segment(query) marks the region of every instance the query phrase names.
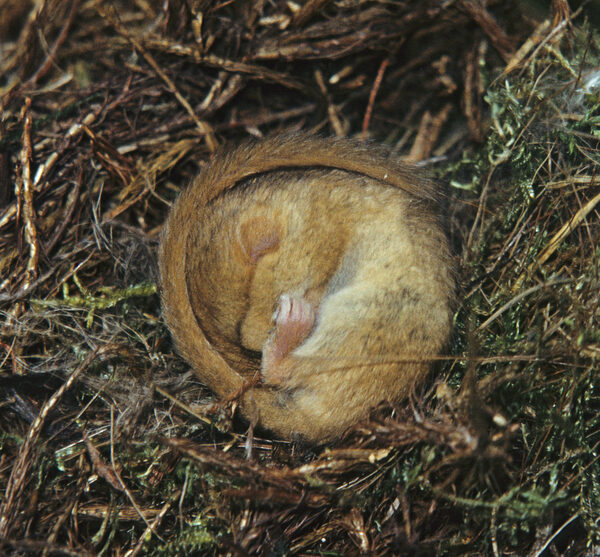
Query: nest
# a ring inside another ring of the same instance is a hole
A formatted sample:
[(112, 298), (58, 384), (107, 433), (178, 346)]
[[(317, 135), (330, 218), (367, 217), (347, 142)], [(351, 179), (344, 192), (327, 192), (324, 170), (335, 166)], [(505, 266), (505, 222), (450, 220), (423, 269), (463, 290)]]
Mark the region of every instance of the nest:
[[(0, 1), (0, 277), (0, 553), (17, 555), (366, 554), (579, 555), (598, 551), (600, 498), (598, 360), (600, 354), (599, 265), (599, 186), (600, 44), (591, 7), (577, 5), (464, 0), (409, 2), (325, 0), (255, 2), (191, 0), (97, 2), (92, 0)], [(155, 252), (159, 233), (172, 202), (220, 143), (289, 129), (308, 129), (331, 135), (363, 137), (386, 143), (405, 159), (425, 165), (447, 182), (449, 231), (460, 263), (462, 296), (452, 345), (427, 384), (402, 406), (374, 409), (372, 416), (329, 447), (309, 447), (252, 434), (231, 405), (218, 403), (176, 354), (161, 318), (156, 288)]]

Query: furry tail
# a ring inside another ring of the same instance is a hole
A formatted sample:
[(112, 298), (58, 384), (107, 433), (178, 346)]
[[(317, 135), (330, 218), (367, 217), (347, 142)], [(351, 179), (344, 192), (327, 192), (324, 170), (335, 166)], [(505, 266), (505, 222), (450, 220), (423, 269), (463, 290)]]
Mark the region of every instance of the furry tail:
[[(221, 397), (228, 397), (242, 390), (245, 379), (226, 362), (208, 341), (194, 314), (188, 293), (186, 275), (189, 234), (200, 210), (220, 194), (247, 177), (277, 169), (300, 167), (324, 167), (356, 172), (401, 189), (418, 199), (435, 204), (439, 202), (439, 193), (435, 186), (410, 167), (390, 158), (386, 150), (344, 139), (322, 138), (306, 134), (291, 134), (271, 137), (257, 143), (249, 142), (227, 153), (223, 151), (207, 164), (196, 180), (180, 196), (173, 208), (162, 234), (159, 255), (163, 313), (179, 350), (202, 380)], [(242, 409), (245, 415), (281, 435), (290, 437), (292, 425), (309, 439), (316, 435), (323, 440), (325, 433), (315, 433), (309, 416), (302, 413), (291, 400), (282, 401), (282, 394), (259, 385), (249, 390), (242, 398)]]

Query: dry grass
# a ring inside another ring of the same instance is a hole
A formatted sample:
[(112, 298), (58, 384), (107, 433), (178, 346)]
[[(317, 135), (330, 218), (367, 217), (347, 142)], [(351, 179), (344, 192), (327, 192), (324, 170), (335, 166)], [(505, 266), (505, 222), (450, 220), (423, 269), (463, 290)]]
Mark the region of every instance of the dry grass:
[[(310, 0), (302, 3), (189, 0), (99, 2), (95, 0), (0, 0), (0, 494), (0, 553), (22, 555), (359, 554), (438, 555), (594, 555), (600, 550), (599, 375), (600, 338), (599, 269), (600, 38), (581, 12), (559, 0), (546, 4), (465, 0), (411, 2)], [(449, 183), (449, 222), (462, 272), (462, 297), (451, 354), (428, 385), (403, 408), (382, 408), (331, 447), (310, 448), (246, 434), (246, 426), (194, 379), (173, 349), (159, 313), (154, 256), (159, 231), (173, 199), (220, 143), (288, 128), (317, 129), (324, 133), (368, 137), (392, 145), (400, 155), (429, 165)]]

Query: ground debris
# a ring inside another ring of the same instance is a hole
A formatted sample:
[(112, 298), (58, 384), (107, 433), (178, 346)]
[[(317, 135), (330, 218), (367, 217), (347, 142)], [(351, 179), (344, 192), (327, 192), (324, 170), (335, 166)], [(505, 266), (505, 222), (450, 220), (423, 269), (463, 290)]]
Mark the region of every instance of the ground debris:
[[(596, 555), (600, 550), (599, 298), (600, 39), (591, 3), (481, 0), (403, 2), (334, 0), (283, 1), (127, 0), (106, 3), (89, 0), (3, 0), (0, 13), (0, 553), (66, 555), (239, 555), (346, 554), (399, 555)], [(160, 230), (172, 201), (220, 144), (291, 128), (377, 140), (449, 182), (448, 222), (461, 269), (462, 299), (450, 354), (441, 356), (437, 374), (401, 408), (379, 408), (336, 443), (321, 448), (274, 440), (240, 422), (233, 402), (216, 402), (176, 354), (160, 317), (154, 258)]]

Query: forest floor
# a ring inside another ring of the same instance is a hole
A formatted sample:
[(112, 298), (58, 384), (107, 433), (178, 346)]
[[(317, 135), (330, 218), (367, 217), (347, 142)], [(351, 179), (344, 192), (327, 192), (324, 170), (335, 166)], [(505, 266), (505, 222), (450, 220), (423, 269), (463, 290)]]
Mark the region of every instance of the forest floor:
[[(0, 0), (0, 554), (32, 555), (600, 555), (600, 301), (600, 176), (600, 37), (593, 2), (464, 0), (404, 2), (343, 0), (272, 1), (213, 0)], [(428, 382), (403, 406), (379, 409), (334, 444), (315, 448), (273, 440), (222, 410), (176, 352), (160, 315), (155, 257), (160, 231), (172, 202), (220, 144), (291, 128), (376, 141), (433, 172), (446, 186), (450, 236), (460, 272), (460, 299), (452, 344)]]

